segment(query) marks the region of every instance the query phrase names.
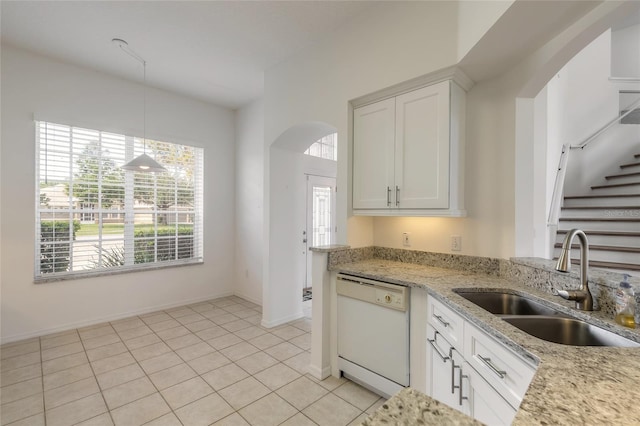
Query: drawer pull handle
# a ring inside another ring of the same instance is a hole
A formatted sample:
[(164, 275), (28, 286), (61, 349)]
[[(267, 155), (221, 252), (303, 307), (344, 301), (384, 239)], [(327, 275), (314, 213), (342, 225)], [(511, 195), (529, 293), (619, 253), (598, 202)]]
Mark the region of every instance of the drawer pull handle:
[(480, 360), (491, 370), (497, 375), (501, 378), (504, 379), (507, 374), (507, 372), (503, 370), (500, 370), (492, 363), (490, 358), (485, 358), (480, 355), (477, 355)]
[(462, 368), (460, 368), (459, 373), (459, 405), (462, 406), (463, 404), (463, 400), (468, 400), (468, 397), (464, 397), (463, 394), (463, 379), (468, 378), (468, 376), (467, 375), (463, 375), (462, 370)]
[(431, 339), (427, 338), (428, 341), (431, 345), (437, 354), (439, 355), (443, 362), (447, 363), (446, 362), (449, 358), (449, 357), (442, 353), (435, 343), (437, 339), (437, 335), (439, 334), (436, 330), (434, 334), (434, 339)]
[(442, 316), (433, 314), (435, 315), (434, 316), (444, 327), (448, 327), (450, 324), (450, 323), (444, 320)]
[(455, 389), (459, 387), (454, 385), (454, 381), (455, 383), (455, 369), (457, 368), (461, 368), (461, 366), (456, 365), (454, 361), (453, 355), (453, 351), (457, 350), (453, 347), (451, 347), (449, 352), (449, 356), (451, 359), (451, 393), (453, 394), (455, 393)]

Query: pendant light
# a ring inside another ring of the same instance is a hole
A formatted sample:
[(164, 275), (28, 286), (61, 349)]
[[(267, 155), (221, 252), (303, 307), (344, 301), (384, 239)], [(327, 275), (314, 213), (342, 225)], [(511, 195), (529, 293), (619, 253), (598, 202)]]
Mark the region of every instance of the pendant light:
[(143, 154), (142, 154), (120, 167), (125, 170), (139, 172), (162, 172), (166, 171), (165, 167), (146, 154), (146, 61), (130, 48), (125, 40), (115, 38), (111, 41), (119, 46), (121, 50), (144, 65), (143, 66), (143, 78), (144, 82), (143, 87), (144, 91), (143, 108)]

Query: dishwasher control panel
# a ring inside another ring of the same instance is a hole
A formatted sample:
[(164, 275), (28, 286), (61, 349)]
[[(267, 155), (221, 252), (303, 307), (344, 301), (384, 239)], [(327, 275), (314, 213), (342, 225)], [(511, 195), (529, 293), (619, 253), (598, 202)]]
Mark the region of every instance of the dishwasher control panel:
[(336, 282), (336, 288), (338, 296), (344, 296), (366, 302), (396, 310), (403, 311), (407, 311), (409, 306), (409, 288), (402, 286), (354, 276), (338, 274)]
[(404, 308), (404, 295), (405, 294), (376, 288), (376, 293), (375, 291), (376, 299), (376, 303), (383, 305), (387, 305), (392, 306), (396, 308)]

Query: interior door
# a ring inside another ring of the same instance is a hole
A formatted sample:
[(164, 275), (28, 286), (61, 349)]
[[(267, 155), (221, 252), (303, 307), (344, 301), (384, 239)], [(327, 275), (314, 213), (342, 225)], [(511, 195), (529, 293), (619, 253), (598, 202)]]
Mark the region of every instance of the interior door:
[(302, 238), (306, 260), (305, 265), (306, 269), (305, 280), (303, 287), (303, 300), (308, 300), (311, 292), (311, 265), (312, 257), (308, 247), (328, 245), (336, 242), (335, 204), (336, 182), (335, 178), (317, 176), (313, 175), (306, 175), (307, 185), (306, 229), (303, 232)]

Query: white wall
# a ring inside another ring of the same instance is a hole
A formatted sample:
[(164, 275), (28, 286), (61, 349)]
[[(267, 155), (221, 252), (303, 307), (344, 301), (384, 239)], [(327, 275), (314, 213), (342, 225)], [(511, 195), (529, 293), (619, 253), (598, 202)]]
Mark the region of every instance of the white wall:
[(236, 160), (235, 164), (236, 174), (235, 190), (236, 194), (236, 230), (235, 237), (236, 243), (235, 262), (235, 294), (262, 305), (262, 279), (263, 243), (264, 239), (263, 230), (264, 205), (263, 201), (264, 183), (263, 177), (264, 169), (263, 163), (264, 153), (264, 109), (262, 100), (258, 100), (236, 112)]
[(514, 0), (502, 0), (500, 1), (462, 1), (458, 2), (458, 22), (457, 27), (458, 31), (457, 44), (457, 57), (462, 58), (469, 52), (478, 41), (491, 27), (504, 12), (513, 4)]
[(613, 77), (635, 78), (640, 78), (640, 23), (622, 28), (616, 29), (611, 34), (612, 45), (611, 68), (611, 73)]
[(4, 45), (2, 49), (2, 101), (1, 208), (2, 222), (1, 226), (2, 340), (9, 341), (156, 309), (233, 293), (234, 233), (234, 115), (232, 111), (155, 89), (148, 89), (147, 137), (190, 144), (205, 148), (204, 171), (205, 184), (204, 205), (204, 264), (142, 272), (38, 284), (33, 283), (34, 265), (35, 213), (34, 209), (35, 171), (34, 113), (42, 119), (106, 130), (142, 135), (141, 86), (100, 73), (58, 62)]

